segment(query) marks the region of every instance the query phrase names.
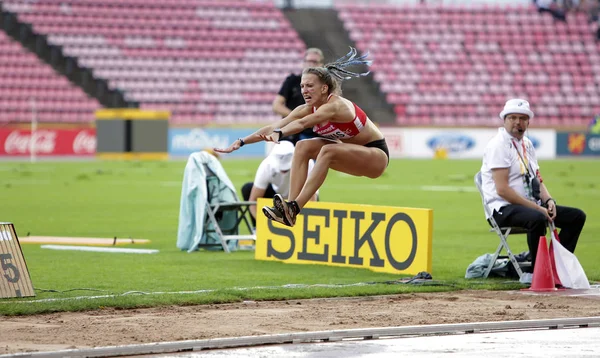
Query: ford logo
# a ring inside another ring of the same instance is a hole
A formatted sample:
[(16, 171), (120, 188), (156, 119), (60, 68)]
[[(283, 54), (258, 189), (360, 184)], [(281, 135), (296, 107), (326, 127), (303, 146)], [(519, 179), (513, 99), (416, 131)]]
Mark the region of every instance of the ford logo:
[(456, 153), (466, 151), (475, 146), (475, 142), (472, 138), (465, 135), (455, 134), (443, 134), (434, 137), (428, 140), (427, 144), (432, 150), (436, 150), (438, 148), (445, 148), (449, 152)]

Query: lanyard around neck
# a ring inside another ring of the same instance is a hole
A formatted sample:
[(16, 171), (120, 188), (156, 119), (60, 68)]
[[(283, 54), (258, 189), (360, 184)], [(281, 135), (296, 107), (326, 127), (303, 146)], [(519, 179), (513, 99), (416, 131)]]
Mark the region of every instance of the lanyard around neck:
[(520, 159), (524, 166), (526, 170), (528, 175), (530, 175), (529, 168), (529, 161), (527, 160), (527, 156), (526, 147), (524, 143), (524, 140), (522, 140), (522, 144), (523, 154), (522, 156), (521, 153), (518, 149), (517, 145), (515, 141), (511, 139), (512, 142), (514, 147), (518, 154)]

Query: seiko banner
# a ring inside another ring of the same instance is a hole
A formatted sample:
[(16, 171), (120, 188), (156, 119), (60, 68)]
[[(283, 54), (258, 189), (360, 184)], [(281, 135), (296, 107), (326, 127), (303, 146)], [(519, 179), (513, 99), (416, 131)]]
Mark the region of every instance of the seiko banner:
[(30, 156), (32, 148), (36, 156), (93, 156), (96, 151), (96, 130), (92, 128), (88, 129), (37, 129), (32, 136), (31, 130), (17, 129), (0, 129), (0, 156)]
[(600, 156), (600, 134), (589, 134), (582, 132), (563, 132), (561, 133), (557, 133), (557, 156)]
[[(398, 158), (433, 158), (437, 150), (444, 149), (449, 159), (482, 159), (487, 143), (498, 133), (498, 128), (469, 129), (465, 128), (381, 128), (390, 148), (391, 157)], [(530, 128), (525, 135), (532, 139), (538, 159), (552, 159), (556, 157), (556, 131), (552, 129), (536, 129)]]
[[(168, 136), (168, 150), (170, 156), (188, 156), (194, 152), (210, 148), (226, 148), (237, 139), (248, 135), (254, 133), (257, 129), (229, 129), (207, 128), (170, 128)], [(236, 151), (223, 155), (226, 157), (264, 157), (266, 153), (265, 142), (257, 142), (259, 143), (248, 144)]]
[[(433, 209), (426, 209), (319, 202), (310, 202), (301, 212), (294, 227), (288, 227), (267, 219), (264, 215), (257, 215), (257, 232), (255, 254), (256, 260), (272, 260), (298, 264), (317, 264), (370, 269), (374, 271), (398, 274), (416, 274), (422, 271), (431, 271)], [(272, 200), (261, 198), (258, 201), (258, 208), (267, 205), (272, 205)]]

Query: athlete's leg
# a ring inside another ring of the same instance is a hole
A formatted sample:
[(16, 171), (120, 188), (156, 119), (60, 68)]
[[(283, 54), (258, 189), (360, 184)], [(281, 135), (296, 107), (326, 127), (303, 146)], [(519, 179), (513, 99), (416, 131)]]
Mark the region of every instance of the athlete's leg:
[(386, 168), (388, 163), (388, 159), (385, 153), (381, 149), (372, 147), (366, 147), (361, 145), (341, 143), (334, 143), (336, 144), (322, 146), (316, 159), (316, 163), (297, 197), (292, 196), (292, 192), (290, 190), (290, 200), (295, 200), (300, 210), (308, 202), (324, 182), (330, 168), (337, 171), (357, 176), (365, 176), (371, 178), (376, 178), (382, 175)]
[(310, 159), (316, 159), (321, 149), (325, 145), (338, 143), (330, 140), (315, 138), (317, 139), (309, 139), (298, 141), (295, 148), (293, 158), (290, 176), (290, 188), (288, 200), (292, 200), (299, 195), (305, 183), (306, 182)]

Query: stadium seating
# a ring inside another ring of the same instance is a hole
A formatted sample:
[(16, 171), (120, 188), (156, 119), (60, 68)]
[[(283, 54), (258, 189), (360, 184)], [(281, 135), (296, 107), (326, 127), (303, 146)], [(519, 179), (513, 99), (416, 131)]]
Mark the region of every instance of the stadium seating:
[(389, 102), (394, 105), (398, 123), (404, 125), (465, 126), (496, 126), (499, 112), (509, 97), (526, 97), (532, 104), (536, 117), (531, 126), (584, 127), (600, 110), (600, 48), (593, 36), (593, 25), (589, 25), (584, 14), (568, 14), (568, 23), (555, 22), (549, 14), (539, 14), (533, 6), (497, 5), (466, 6), (458, 4), (452, 6), (424, 5), (402, 7), (386, 4), (358, 4), (347, 1), (337, 1), (336, 7), (351, 37), (361, 51), (370, 51), (375, 61), (373, 65), (374, 74)]
[(266, 123), (277, 119), (271, 108), (271, 103), (285, 77), (300, 68), (302, 52), (306, 48), (283, 14), (270, 2), (238, 0), (89, 0), (41, 0), (33, 2), (26, 0), (4, 0), (4, 8), (16, 13), (20, 21), (32, 24), (35, 32), (48, 35), (49, 43), (62, 46), (66, 55), (78, 58), (79, 64), (92, 69), (95, 76), (108, 80), (110, 89), (121, 89), (127, 99), (139, 102), (141, 107), (147, 109), (166, 109), (172, 112), (171, 122), (177, 124), (231, 123)]
[(35, 109), (37, 121), (45, 122), (90, 123), (94, 118), (94, 110), (100, 107), (98, 101), (90, 98), (79, 88), (70, 83), (67, 78), (58, 74), (48, 65), (40, 61), (36, 55), (28, 51), (19, 43), (0, 31), (0, 123), (5, 124), (31, 121)]

